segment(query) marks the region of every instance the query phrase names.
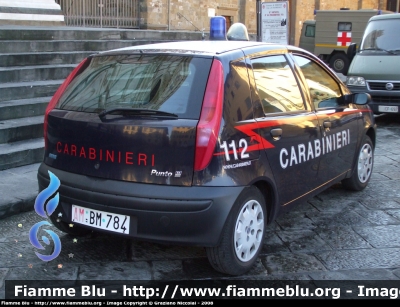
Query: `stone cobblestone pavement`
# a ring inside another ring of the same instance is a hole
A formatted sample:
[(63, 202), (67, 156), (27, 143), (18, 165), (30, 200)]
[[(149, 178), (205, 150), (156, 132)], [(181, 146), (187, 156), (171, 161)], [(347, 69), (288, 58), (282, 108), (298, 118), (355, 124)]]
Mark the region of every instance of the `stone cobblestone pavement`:
[(255, 267), (246, 275), (239, 277), (228, 277), (214, 271), (209, 264), (204, 249), (196, 247), (185, 247), (132, 241), (98, 234), (83, 238), (74, 238), (53, 229), (60, 237), (62, 246), (60, 256), (50, 262), (43, 262), (36, 256), (35, 251), (29, 240), (29, 231), (32, 226), (43, 219), (32, 210), (34, 200), (37, 195), (36, 172), (38, 164), (0, 173), (0, 214), (3, 213), (0, 222), (0, 299), (5, 298), (5, 280), (12, 280), (149, 280), (159, 281), (178, 280), (234, 279), (249, 280), (400, 280), (400, 116), (377, 116), (378, 132), (373, 174), (369, 186), (361, 192), (350, 192), (343, 189), (340, 184), (336, 185), (281, 217), (268, 228), (261, 256)]

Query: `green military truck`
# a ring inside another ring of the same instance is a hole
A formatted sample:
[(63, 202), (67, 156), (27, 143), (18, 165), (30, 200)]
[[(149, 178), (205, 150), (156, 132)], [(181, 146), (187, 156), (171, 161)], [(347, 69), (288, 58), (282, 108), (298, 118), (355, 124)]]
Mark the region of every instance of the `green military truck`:
[(319, 57), (331, 67), (336, 72), (346, 75), (351, 61), (347, 54), (347, 48), (352, 43), (359, 43), (369, 19), (373, 16), (382, 14), (393, 13), (389, 11), (367, 9), (353, 10), (345, 9), (338, 10), (315, 10), (315, 20), (307, 20), (303, 22), (299, 46), (313, 53)]

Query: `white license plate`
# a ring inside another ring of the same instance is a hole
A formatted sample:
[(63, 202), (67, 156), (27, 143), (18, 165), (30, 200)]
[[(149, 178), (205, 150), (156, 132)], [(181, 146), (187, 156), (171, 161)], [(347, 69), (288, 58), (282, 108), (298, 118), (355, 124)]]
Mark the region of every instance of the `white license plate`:
[(398, 113), (398, 106), (378, 106), (378, 110), (379, 112), (394, 113)]
[(72, 205), (72, 222), (97, 228), (106, 230), (125, 234), (129, 234), (130, 216), (116, 214), (97, 210), (90, 209), (74, 205)]

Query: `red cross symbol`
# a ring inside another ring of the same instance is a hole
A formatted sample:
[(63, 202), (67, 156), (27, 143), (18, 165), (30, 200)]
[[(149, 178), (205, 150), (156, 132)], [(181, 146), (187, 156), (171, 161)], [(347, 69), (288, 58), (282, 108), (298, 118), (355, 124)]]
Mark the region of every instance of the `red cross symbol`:
[(351, 32), (338, 32), (337, 41), (337, 46), (349, 46), (351, 42)]

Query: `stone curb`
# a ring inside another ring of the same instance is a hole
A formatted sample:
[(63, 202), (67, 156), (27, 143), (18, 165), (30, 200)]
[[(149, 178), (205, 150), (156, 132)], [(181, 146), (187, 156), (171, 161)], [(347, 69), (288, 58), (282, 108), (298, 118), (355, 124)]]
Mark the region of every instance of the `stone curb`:
[(34, 203), (38, 193), (37, 174), (37, 170), (40, 164), (38, 163), (33, 164), (0, 171), (0, 219), (4, 218), (23, 212), (33, 210), (34, 206)]

